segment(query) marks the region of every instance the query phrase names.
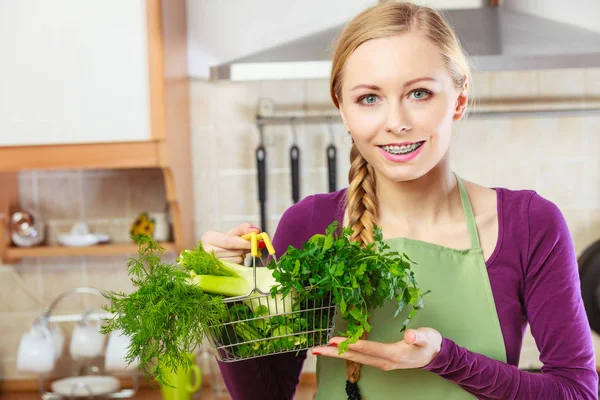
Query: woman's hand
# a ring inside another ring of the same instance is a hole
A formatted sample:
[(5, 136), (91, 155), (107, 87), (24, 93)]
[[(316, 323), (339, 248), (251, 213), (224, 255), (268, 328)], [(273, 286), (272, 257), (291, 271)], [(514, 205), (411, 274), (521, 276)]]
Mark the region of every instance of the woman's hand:
[(226, 233), (212, 231), (208, 231), (203, 234), (201, 238), (202, 245), (205, 251), (209, 252), (213, 251), (217, 258), (236, 263), (243, 264), (244, 256), (251, 251), (251, 242), (241, 238), (243, 235), (254, 232), (259, 233), (260, 229), (252, 226), (248, 223), (244, 223)]
[(337, 345), (346, 338), (340, 337), (335, 337), (331, 339), (328, 346), (320, 346), (313, 348), (312, 354), (320, 356), (326, 356), (346, 359), (388, 371), (398, 369), (405, 369), (420, 368), (429, 364), (437, 355), (441, 351), (442, 337), (439, 332), (431, 328), (419, 328), (415, 330), (411, 329), (405, 330), (404, 340), (394, 343), (382, 343), (365, 340), (361, 340), (349, 346), (349, 351), (339, 355)]

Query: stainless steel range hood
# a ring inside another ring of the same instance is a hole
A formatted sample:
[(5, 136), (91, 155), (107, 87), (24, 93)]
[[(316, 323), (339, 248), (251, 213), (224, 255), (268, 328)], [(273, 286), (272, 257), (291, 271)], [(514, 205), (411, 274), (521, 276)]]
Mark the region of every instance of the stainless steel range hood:
[[(600, 67), (600, 33), (530, 15), (507, 10), (501, 7), (484, 7), (459, 10), (449, 10), (444, 12), (456, 30), (461, 42), (472, 59), (475, 71), (488, 71), (567, 68)], [(343, 25), (330, 29), (274, 47), (270, 49), (220, 65), (211, 68), (210, 80), (229, 80), (236, 81), (259, 80), (328, 78), (331, 66), (330, 57), (334, 41), (343, 28)]]

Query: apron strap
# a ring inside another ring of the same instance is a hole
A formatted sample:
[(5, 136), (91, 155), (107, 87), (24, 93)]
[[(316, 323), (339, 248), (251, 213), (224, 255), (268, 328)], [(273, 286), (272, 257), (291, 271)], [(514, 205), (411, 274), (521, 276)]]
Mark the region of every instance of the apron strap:
[(462, 204), (466, 220), (471, 243), (471, 248), (478, 249), (480, 248), (480, 246), (476, 223), (470, 200), (469, 199), (468, 194), (464, 186), (462, 179), (454, 172), (458, 185)]

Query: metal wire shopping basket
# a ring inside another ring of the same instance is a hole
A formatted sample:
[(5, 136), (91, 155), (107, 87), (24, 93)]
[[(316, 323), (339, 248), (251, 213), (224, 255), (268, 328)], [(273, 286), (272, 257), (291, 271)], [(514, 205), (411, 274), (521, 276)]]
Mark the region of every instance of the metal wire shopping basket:
[(274, 297), (258, 288), (256, 282), (256, 258), (262, 261), (259, 247), (265, 247), (277, 263), (274, 249), (266, 233), (252, 233), (241, 237), (251, 242), (252, 267), (254, 271), (254, 286), (247, 295), (223, 299), (229, 311), (228, 320), (208, 328), (208, 340), (218, 360), (224, 362), (233, 362), (280, 353), (293, 352), (309, 349), (315, 346), (326, 345), (333, 335), (333, 326), (336, 308), (332, 301), (332, 294), (328, 293), (315, 299), (307, 298), (306, 293), (290, 292), (285, 298), (279, 294)]

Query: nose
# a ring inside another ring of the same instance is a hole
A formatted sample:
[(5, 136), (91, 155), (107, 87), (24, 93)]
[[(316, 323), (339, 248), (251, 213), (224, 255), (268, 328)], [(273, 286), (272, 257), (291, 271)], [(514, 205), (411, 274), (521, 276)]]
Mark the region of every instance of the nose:
[(408, 117), (400, 104), (396, 103), (391, 105), (388, 110), (385, 123), (385, 131), (395, 134), (404, 134), (410, 131), (412, 128)]

